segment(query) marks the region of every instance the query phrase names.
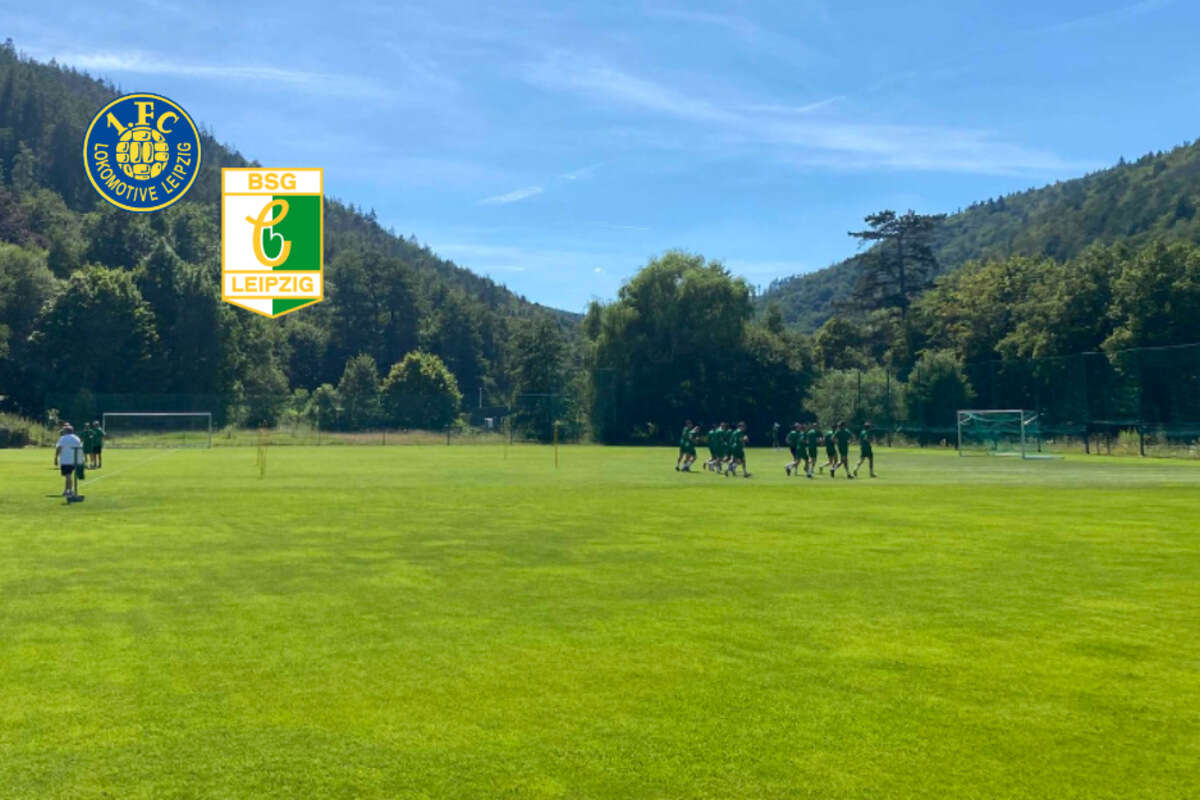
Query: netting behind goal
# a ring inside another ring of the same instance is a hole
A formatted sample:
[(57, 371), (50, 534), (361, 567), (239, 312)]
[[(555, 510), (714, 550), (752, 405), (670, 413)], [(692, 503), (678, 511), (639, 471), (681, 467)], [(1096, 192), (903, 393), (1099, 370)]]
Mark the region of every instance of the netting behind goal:
[(212, 446), (212, 415), (208, 412), (115, 412), (104, 414), (102, 420), (105, 436), (105, 445), (119, 448), (146, 447), (184, 448), (191, 447), (207, 448)]
[(1018, 409), (983, 409), (979, 410), (958, 410), (957, 417), (958, 451), (961, 456), (974, 455), (992, 455), (1031, 458), (1040, 456), (1041, 444), (1037, 413)]

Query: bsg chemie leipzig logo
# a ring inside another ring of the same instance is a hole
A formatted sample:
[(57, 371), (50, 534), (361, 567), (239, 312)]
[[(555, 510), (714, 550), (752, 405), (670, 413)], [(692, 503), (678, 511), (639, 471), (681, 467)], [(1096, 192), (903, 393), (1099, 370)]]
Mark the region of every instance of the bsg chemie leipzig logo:
[(323, 170), (319, 168), (281, 169), (249, 168), (222, 168), (222, 296), (225, 301), (262, 315), (276, 317), (323, 300)]
[(200, 136), (190, 116), (179, 106), (165, 97), (147, 93), (136, 93), (122, 96), (106, 105), (95, 115), (84, 137), (83, 154), (85, 170), (92, 185), (109, 202), (127, 211), (150, 212), (164, 208), (181, 199), (191, 186), (199, 171), (201, 156)]

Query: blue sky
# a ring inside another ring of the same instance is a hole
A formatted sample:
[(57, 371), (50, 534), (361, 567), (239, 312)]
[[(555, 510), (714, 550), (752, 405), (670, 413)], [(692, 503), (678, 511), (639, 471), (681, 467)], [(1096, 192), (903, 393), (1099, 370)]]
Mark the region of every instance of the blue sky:
[(949, 211), (992, 196), (1068, 178), (1200, 136), (1200, 60), (1195, 57), (1200, 5), (1182, 0), (1027, 2), (831, 2), (816, 0), (704, 3), (367, 2), (209, 3), (198, 13), (182, 0), (130, 0), (102, 5), (68, 0), (38, 5), (3, 0), (5, 31), (26, 54), (83, 68), (128, 90), (158, 91), (179, 102), (220, 139), (267, 166), (323, 166), (328, 194), (375, 210), (383, 223), (539, 302), (580, 311), (591, 298), (607, 298), (651, 256), (679, 247), (721, 260), (755, 285), (829, 265), (854, 251), (846, 232), (878, 208)]

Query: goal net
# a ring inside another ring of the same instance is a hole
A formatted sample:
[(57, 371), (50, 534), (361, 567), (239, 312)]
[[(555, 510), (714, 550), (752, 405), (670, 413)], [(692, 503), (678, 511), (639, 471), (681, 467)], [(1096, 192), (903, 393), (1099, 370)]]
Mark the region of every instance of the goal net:
[(960, 456), (975, 455), (996, 455), (1026, 458), (1046, 458), (1042, 451), (1037, 412), (1018, 409), (979, 409), (973, 410), (958, 410), (957, 416), (958, 450)]
[(146, 447), (183, 448), (187, 447), (208, 448), (212, 446), (212, 416), (210, 412), (112, 412), (102, 414), (105, 446), (130, 448)]

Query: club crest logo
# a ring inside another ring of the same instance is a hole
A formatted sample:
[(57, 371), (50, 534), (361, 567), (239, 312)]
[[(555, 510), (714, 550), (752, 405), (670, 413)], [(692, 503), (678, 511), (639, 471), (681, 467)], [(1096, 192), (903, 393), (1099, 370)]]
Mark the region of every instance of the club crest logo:
[(105, 200), (122, 209), (135, 212), (150, 212), (162, 209), (181, 199), (191, 186), (199, 171), (201, 159), (200, 136), (190, 116), (177, 104), (162, 96), (146, 93), (135, 93), (119, 97), (100, 109), (87, 129), (83, 144), (84, 169), (92, 185)]
[(247, 168), (222, 168), (222, 297), (227, 302), (268, 317), (277, 317), (323, 300), (323, 170), (319, 168), (283, 169)]

